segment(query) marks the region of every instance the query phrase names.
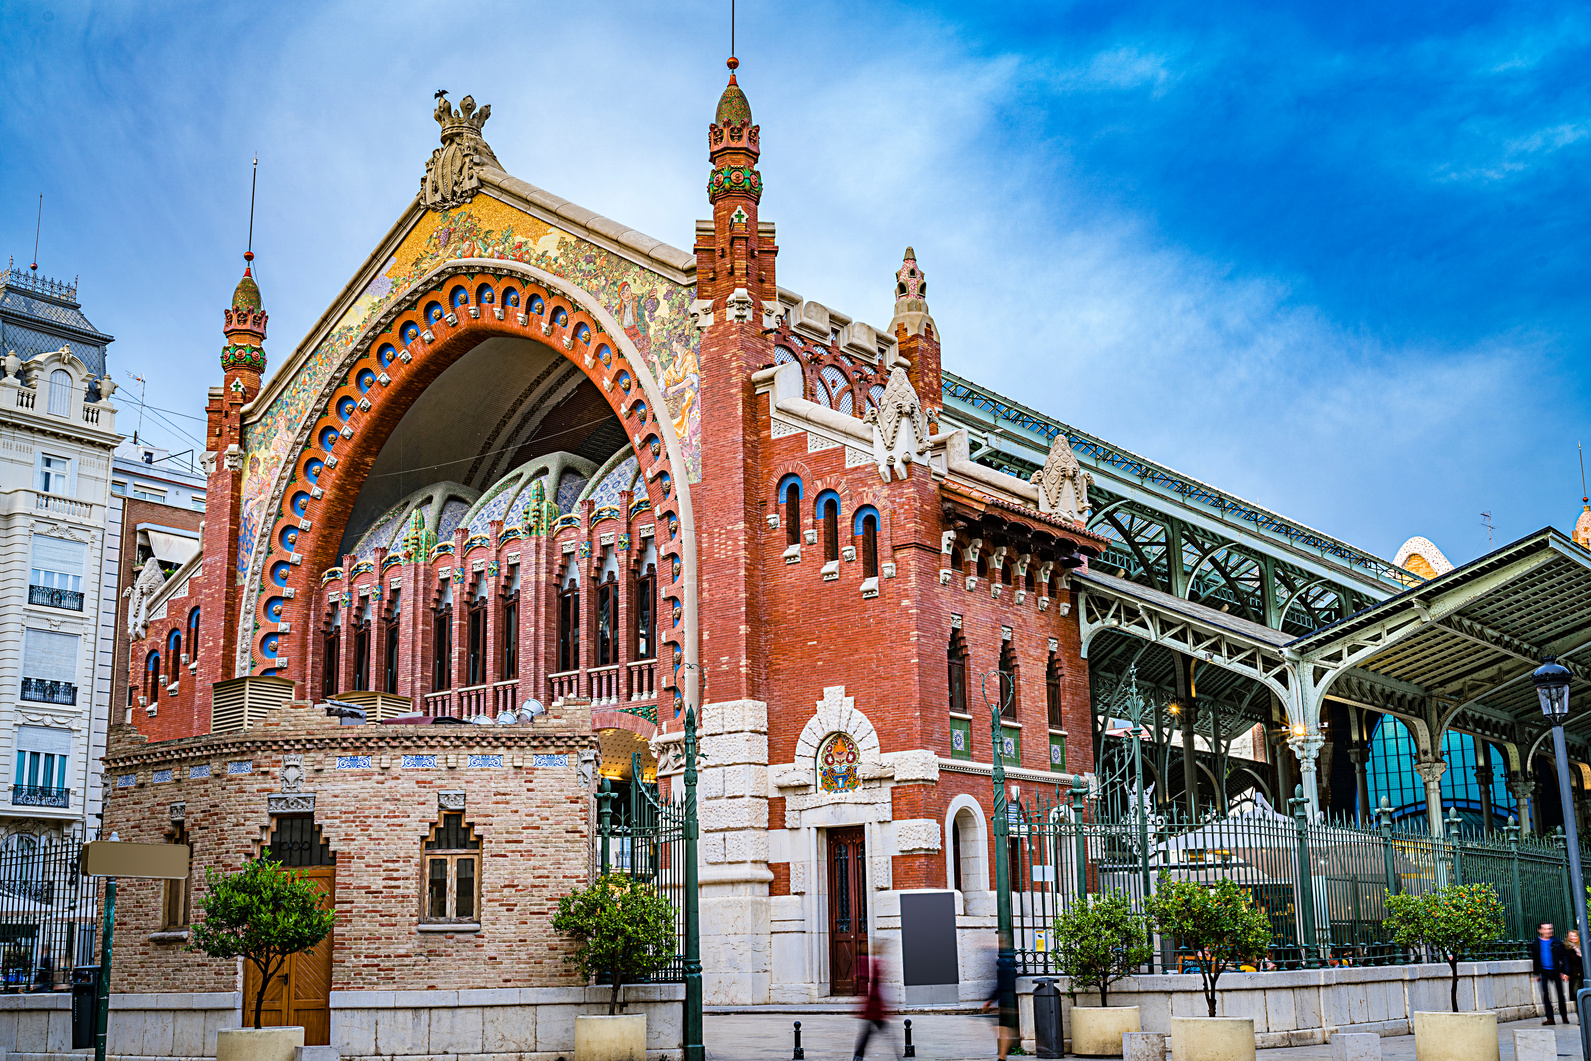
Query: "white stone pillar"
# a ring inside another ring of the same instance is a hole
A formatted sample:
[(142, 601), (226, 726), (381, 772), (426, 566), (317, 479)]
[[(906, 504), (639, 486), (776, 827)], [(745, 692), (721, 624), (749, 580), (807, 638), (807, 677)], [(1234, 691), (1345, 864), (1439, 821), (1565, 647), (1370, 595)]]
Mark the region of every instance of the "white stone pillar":
[[(1299, 763), (1300, 781), (1304, 796), (1309, 802), (1309, 820), (1314, 823), (1319, 813), (1317, 762), (1319, 753), (1325, 739), (1317, 732), (1308, 732), (1290, 737), (1287, 742)], [(1283, 806), (1276, 809), (1291, 813), (1291, 808), (1287, 801), (1294, 797), (1292, 793), (1284, 793)]]
[(1440, 781), (1447, 768), (1444, 760), (1438, 759), (1414, 763), (1414, 768), (1424, 782), (1429, 833), (1432, 837), (1439, 838), (1444, 835)]

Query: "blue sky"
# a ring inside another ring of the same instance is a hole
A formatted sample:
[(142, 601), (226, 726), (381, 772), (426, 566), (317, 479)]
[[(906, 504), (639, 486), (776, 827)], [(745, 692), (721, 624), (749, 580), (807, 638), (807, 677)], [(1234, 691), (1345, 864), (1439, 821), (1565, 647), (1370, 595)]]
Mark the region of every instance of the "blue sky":
[[(879, 325), (891, 316), (891, 275), (909, 242), (926, 270), (948, 366), (1092, 432), (1383, 555), (1423, 533), (1460, 563), (1486, 550), (1480, 512), (1491, 510), (1499, 543), (1551, 523), (1567, 529), (1579, 508), (1575, 444), (1591, 435), (1591, 216), (1591, 13), (1584, 5), (1156, 4), (778, 4), (740, 3), (741, 78), (763, 132), (764, 217), (779, 224), (782, 285)], [(38, 192), (46, 193), (40, 272), (80, 279), (85, 312), (115, 336), (113, 368), (149, 378), (149, 404), (196, 415), (219, 374), (220, 316), (241, 269), (252, 153), (261, 156), (255, 245), (275, 364), (283, 361), (413, 195), (436, 136), (430, 93), (440, 87), (493, 105), (485, 136), (512, 173), (682, 247), (705, 208), (705, 128), (723, 82), (728, 20), (722, 4), (76, 4), (27, 1), (1, 10), (0, 253), (30, 261)], [(145, 416), (152, 440), (185, 449), (196, 421)]]

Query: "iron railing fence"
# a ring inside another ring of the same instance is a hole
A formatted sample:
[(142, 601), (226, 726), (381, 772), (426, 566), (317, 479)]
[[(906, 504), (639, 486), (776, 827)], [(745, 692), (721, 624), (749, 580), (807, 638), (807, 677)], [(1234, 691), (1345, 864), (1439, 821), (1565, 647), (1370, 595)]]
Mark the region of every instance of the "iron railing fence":
[(606, 823), (599, 819), (599, 843), (606, 856), (601, 870), (624, 873), (634, 881), (649, 884), (672, 905), (675, 917), (675, 948), (671, 959), (644, 979), (651, 983), (684, 983), (685, 919), (686, 904), (685, 871), (686, 808), (683, 802), (659, 798), (656, 784), (642, 781), (640, 755), (634, 754), (627, 806), (615, 809)]
[(73, 966), (97, 965), (101, 902), (100, 878), (81, 874), (82, 842), (75, 840), (36, 840), (26, 836), (13, 839), (0, 854), (0, 990), (9, 993), (52, 990), (69, 985)]
[[(1335, 965), (1402, 964), (1413, 957), (1391, 941), (1385, 913), (1387, 892), (1421, 894), (1447, 883), (1493, 883), (1506, 911), (1506, 937), (1473, 957), (1522, 958), (1538, 923), (1571, 924), (1566, 849), (1561, 838), (1438, 838), (1404, 824), (1365, 830), (1344, 822), (1304, 823), (1266, 810), (1197, 822), (1154, 814), (1104, 819), (1098, 801), (1078, 806), (1042, 797), (1013, 802), (1008, 808), (1010, 893), (1014, 947), (1020, 975), (1056, 975), (1053, 951), (1054, 921), (1080, 894), (1122, 894), (1140, 913), (1161, 879), (1210, 883), (1232, 879), (1270, 919), (1274, 936), (1264, 962), (1266, 968), (1290, 969)], [(1171, 941), (1157, 938), (1147, 972), (1179, 971), (1188, 956)]]

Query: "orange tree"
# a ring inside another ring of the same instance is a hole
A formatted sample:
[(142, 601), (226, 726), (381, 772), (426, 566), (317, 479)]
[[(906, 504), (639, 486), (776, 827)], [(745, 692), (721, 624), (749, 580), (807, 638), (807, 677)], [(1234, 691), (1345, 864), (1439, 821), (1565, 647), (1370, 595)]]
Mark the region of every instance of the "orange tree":
[(1264, 912), (1251, 908), (1242, 890), (1228, 878), (1211, 885), (1195, 881), (1175, 882), (1162, 873), (1145, 909), (1160, 931), (1192, 951), (1200, 973), (1209, 1016), (1217, 1016), (1217, 982), (1221, 974), (1248, 959), (1262, 956), (1272, 937), (1272, 927)]
[(625, 982), (634, 982), (675, 957), (676, 909), (649, 884), (634, 882), (622, 873), (609, 873), (601, 876), (589, 887), (561, 896), (552, 923), (553, 928), (574, 938), (577, 948), (563, 960), (576, 966), (588, 982), (602, 973), (611, 978), (610, 1016), (623, 1009), (622, 988)]
[(1471, 949), (1499, 939), (1504, 934), (1503, 908), (1494, 886), (1488, 882), (1468, 885), (1446, 885), (1423, 895), (1387, 894), (1387, 923), (1393, 930), (1393, 941), (1404, 947), (1422, 945), (1443, 956), (1451, 968), (1450, 1000), (1453, 1012), (1458, 1012), (1458, 965), (1460, 958)]

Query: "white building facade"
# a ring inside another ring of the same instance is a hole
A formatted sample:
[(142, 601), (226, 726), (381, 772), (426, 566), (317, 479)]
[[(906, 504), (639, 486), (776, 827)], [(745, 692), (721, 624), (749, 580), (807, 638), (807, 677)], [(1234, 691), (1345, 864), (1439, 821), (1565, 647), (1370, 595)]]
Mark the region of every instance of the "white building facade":
[(111, 691), (122, 505), (110, 492), (112, 453), (120, 439), (110, 398), (116, 387), (105, 374), (106, 347), (113, 338), (97, 330), (81, 312), (74, 287), (10, 269), (0, 275), (0, 348), (4, 354), (0, 393), (0, 752), (11, 784), (0, 804), (0, 851), (24, 853), (40, 842), (95, 833), (102, 802), (100, 758), (104, 750)]

